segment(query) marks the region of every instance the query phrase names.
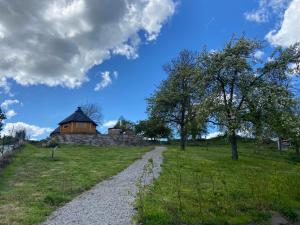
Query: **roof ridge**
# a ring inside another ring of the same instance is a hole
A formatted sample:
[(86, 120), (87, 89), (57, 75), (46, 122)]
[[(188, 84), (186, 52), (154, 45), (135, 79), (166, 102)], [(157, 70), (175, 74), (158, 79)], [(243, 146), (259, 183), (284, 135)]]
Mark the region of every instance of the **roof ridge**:
[(72, 114), (60, 122), (59, 125), (65, 124), (71, 122), (88, 122), (93, 123), (96, 127), (97, 125), (98, 124), (89, 117), (82, 111), (81, 107), (78, 107), (76, 111)]

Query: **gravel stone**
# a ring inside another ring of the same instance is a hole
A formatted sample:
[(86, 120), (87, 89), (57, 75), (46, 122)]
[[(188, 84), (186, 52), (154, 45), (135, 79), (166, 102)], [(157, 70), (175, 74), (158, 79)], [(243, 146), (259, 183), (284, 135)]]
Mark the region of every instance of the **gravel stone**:
[[(132, 216), (136, 213), (133, 205), (137, 191), (136, 183), (143, 173), (143, 167), (147, 164), (149, 159), (153, 159), (154, 168), (153, 166), (154, 177), (158, 177), (161, 170), (161, 165), (163, 160), (162, 153), (165, 149), (164, 147), (156, 147), (155, 149), (143, 155), (143, 157), (132, 164), (126, 169), (109, 179), (101, 182), (88, 191), (82, 194), (53, 213), (42, 225), (131, 225)], [(145, 183), (148, 184), (153, 181), (153, 176), (145, 176)]]

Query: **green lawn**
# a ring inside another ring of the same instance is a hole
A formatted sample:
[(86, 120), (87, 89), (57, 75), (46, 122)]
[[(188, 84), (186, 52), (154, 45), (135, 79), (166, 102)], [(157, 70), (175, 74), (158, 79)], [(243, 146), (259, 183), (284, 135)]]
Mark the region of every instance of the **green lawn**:
[(228, 144), (223, 141), (213, 142), (203, 143), (199, 146), (188, 147), (186, 151), (181, 151), (176, 147), (171, 147), (164, 153), (165, 159), (161, 176), (153, 185), (141, 191), (147, 195), (136, 203), (140, 214), (138, 220), (144, 225), (186, 224), (190, 225), (209, 224), (245, 224), (255, 221), (268, 221), (272, 211), (277, 211), (284, 215), (292, 221), (297, 219), (300, 207), (300, 167), (299, 158), (295, 157), (292, 152), (281, 153), (276, 151), (275, 144), (271, 146), (260, 146), (254, 143), (242, 141), (239, 143), (240, 161), (232, 161)]
[(127, 167), (136, 159), (140, 158), (142, 154), (149, 150), (149, 147), (124, 147), (108, 148), (64, 145), (59, 148), (55, 154), (55, 160), (50, 160), (51, 150), (46, 148), (39, 148), (32, 145), (26, 145), (23, 149), (15, 155), (11, 164), (0, 172), (0, 225), (30, 225), (37, 224), (44, 220), (46, 216), (58, 207), (69, 201), (80, 193), (89, 189), (98, 182), (114, 175)]

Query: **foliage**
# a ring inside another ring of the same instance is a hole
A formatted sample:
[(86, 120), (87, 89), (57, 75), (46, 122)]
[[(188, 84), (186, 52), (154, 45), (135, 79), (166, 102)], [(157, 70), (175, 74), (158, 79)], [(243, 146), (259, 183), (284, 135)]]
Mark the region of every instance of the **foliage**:
[(188, 133), (191, 137), (192, 140), (195, 141), (202, 138), (202, 136), (208, 134), (208, 129), (206, 121), (207, 118), (203, 117), (196, 116), (196, 117), (191, 120), (188, 124)]
[(113, 128), (117, 129), (121, 129), (123, 133), (133, 133), (134, 131), (135, 124), (131, 121), (130, 120), (126, 120), (123, 116), (121, 116), (114, 127)]
[(162, 121), (153, 119), (148, 119), (150, 120), (142, 120), (138, 122), (135, 126), (135, 133), (138, 135), (143, 135), (143, 136), (151, 139), (156, 140), (163, 138), (170, 138), (170, 137), (172, 134), (172, 132), (170, 128), (165, 125)]
[(82, 110), (85, 114), (99, 125), (102, 124), (103, 117), (101, 111), (101, 107), (96, 103), (91, 103), (87, 102), (87, 103), (81, 105)]
[(2, 130), (3, 124), (3, 120), (5, 120), (6, 119), (6, 115), (5, 114), (0, 107), (0, 132)]
[(282, 127), (278, 121), (282, 121), (283, 116), (290, 108), (294, 97), (290, 91), (291, 84), (289, 76), (292, 73), (299, 74), (300, 44), (296, 44), (287, 48), (278, 48), (270, 55), (269, 60), (264, 61), (255, 57), (255, 53), (262, 50), (265, 46), (262, 42), (244, 37), (237, 38), (233, 36), (231, 40), (225, 44), (224, 48), (218, 51), (208, 51), (204, 48), (200, 53), (193, 53), (185, 50), (180, 52), (179, 56), (164, 67), (168, 77), (148, 100), (148, 112), (151, 118), (158, 118), (178, 129), (181, 140), (181, 148), (184, 149), (188, 134), (194, 138), (206, 129), (206, 122), (210, 122), (216, 125), (228, 135), (231, 146), (233, 160), (238, 160), (237, 137), (237, 132), (247, 132), (254, 135), (258, 138), (266, 137), (271, 138), (282, 132)]
[(14, 136), (16, 140), (23, 141), (26, 139), (26, 130), (25, 129), (21, 129), (23, 130), (16, 131), (15, 136)]
[(45, 147), (50, 148), (54, 148), (59, 146), (59, 143), (55, 142), (57, 141), (51, 140), (50, 141), (46, 143)]
[(181, 139), (181, 148), (185, 149), (188, 132), (188, 124), (196, 117), (195, 105), (201, 101), (201, 94), (199, 93), (201, 90), (201, 83), (198, 82), (198, 74), (199, 72), (196, 65), (197, 61), (196, 53), (185, 50), (180, 52), (178, 57), (174, 59), (168, 64), (164, 66), (164, 69), (168, 75), (167, 79), (161, 83), (160, 87), (155, 92), (148, 100), (148, 113), (151, 118), (158, 118), (164, 122), (174, 126), (179, 132)]
[(98, 147), (82, 146), (62, 145), (56, 153), (55, 160), (49, 160), (49, 156), (51, 149), (43, 148), (39, 148), (32, 145), (26, 145), (24, 149), (14, 155), (10, 164), (0, 172), (0, 220), (1, 225), (9, 225), (13, 224), (24, 225), (29, 225), (39, 224), (55, 209), (81, 193), (89, 189), (97, 183), (114, 175), (126, 168), (135, 160), (141, 157), (145, 152), (149, 150), (149, 147)]
[(26, 138), (26, 131), (24, 130), (18, 130), (20, 131), (16, 131), (13, 135), (13, 133), (9, 135), (4, 135), (1, 139), (1, 144), (2, 146), (7, 145), (13, 145), (20, 141), (24, 141)]
[(277, 132), (278, 136), (283, 138), (290, 139), (295, 148), (296, 153), (299, 157), (300, 153), (299, 154), (300, 143), (300, 103), (298, 98), (297, 100), (293, 101), (289, 108), (284, 111), (280, 115), (277, 119), (276, 123), (274, 123), (276, 126), (275, 132)]
[(273, 112), (286, 104), (283, 100), (289, 101), (291, 98), (282, 98), (278, 96), (278, 92), (290, 94), (288, 90), (289, 80), (288, 74), (291, 72), (290, 65), (294, 63), (299, 63), (300, 57), (300, 49), (298, 44), (285, 49), (277, 49), (271, 56), (272, 60), (265, 62), (255, 59), (255, 52), (261, 50), (263, 46), (261, 42), (254, 40), (248, 39), (242, 36), (241, 38), (237, 38), (233, 37), (225, 46), (222, 50), (213, 52), (208, 52), (204, 49), (200, 54), (199, 61), (199, 65), (206, 88), (206, 98), (205, 105), (201, 107), (200, 111), (209, 111), (210, 117), (221, 127), (225, 129), (228, 134), (232, 150), (232, 159), (237, 160), (238, 156), (236, 137), (236, 132), (252, 125), (258, 125), (264, 118), (260, 113), (257, 121), (253, 120), (257, 115), (252, 115), (255, 113), (270, 111), (268, 115), (273, 115)]
[(260, 146), (263, 150), (254, 154), (254, 150), (258, 148), (255, 141), (239, 140), (240, 152), (243, 156), (239, 161), (233, 162), (227, 157), (226, 141), (220, 138), (216, 141), (212, 140), (199, 142), (199, 146), (188, 147), (186, 151), (180, 151), (178, 147), (170, 147), (164, 154), (165, 158), (162, 175), (151, 185), (147, 187), (147, 192), (143, 199), (143, 217), (139, 217), (139, 222), (144, 225), (163, 225), (172, 224), (176, 225), (183, 224), (193, 225), (206, 224), (214, 225), (225, 224), (247, 224), (254, 222), (260, 224), (269, 219), (272, 211), (277, 211), (288, 217), (292, 222), (298, 218), (295, 213), (300, 207), (300, 192), (299, 188), (300, 182), (300, 164), (289, 162), (289, 152), (276, 152), (276, 143)]

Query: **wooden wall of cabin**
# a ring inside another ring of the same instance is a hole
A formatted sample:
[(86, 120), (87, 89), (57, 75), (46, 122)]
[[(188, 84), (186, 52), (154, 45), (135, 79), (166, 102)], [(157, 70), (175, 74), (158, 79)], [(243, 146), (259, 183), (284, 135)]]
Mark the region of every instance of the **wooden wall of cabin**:
[(60, 126), (60, 132), (63, 133), (96, 133), (96, 127), (95, 125), (91, 123), (81, 122), (71, 122)]

